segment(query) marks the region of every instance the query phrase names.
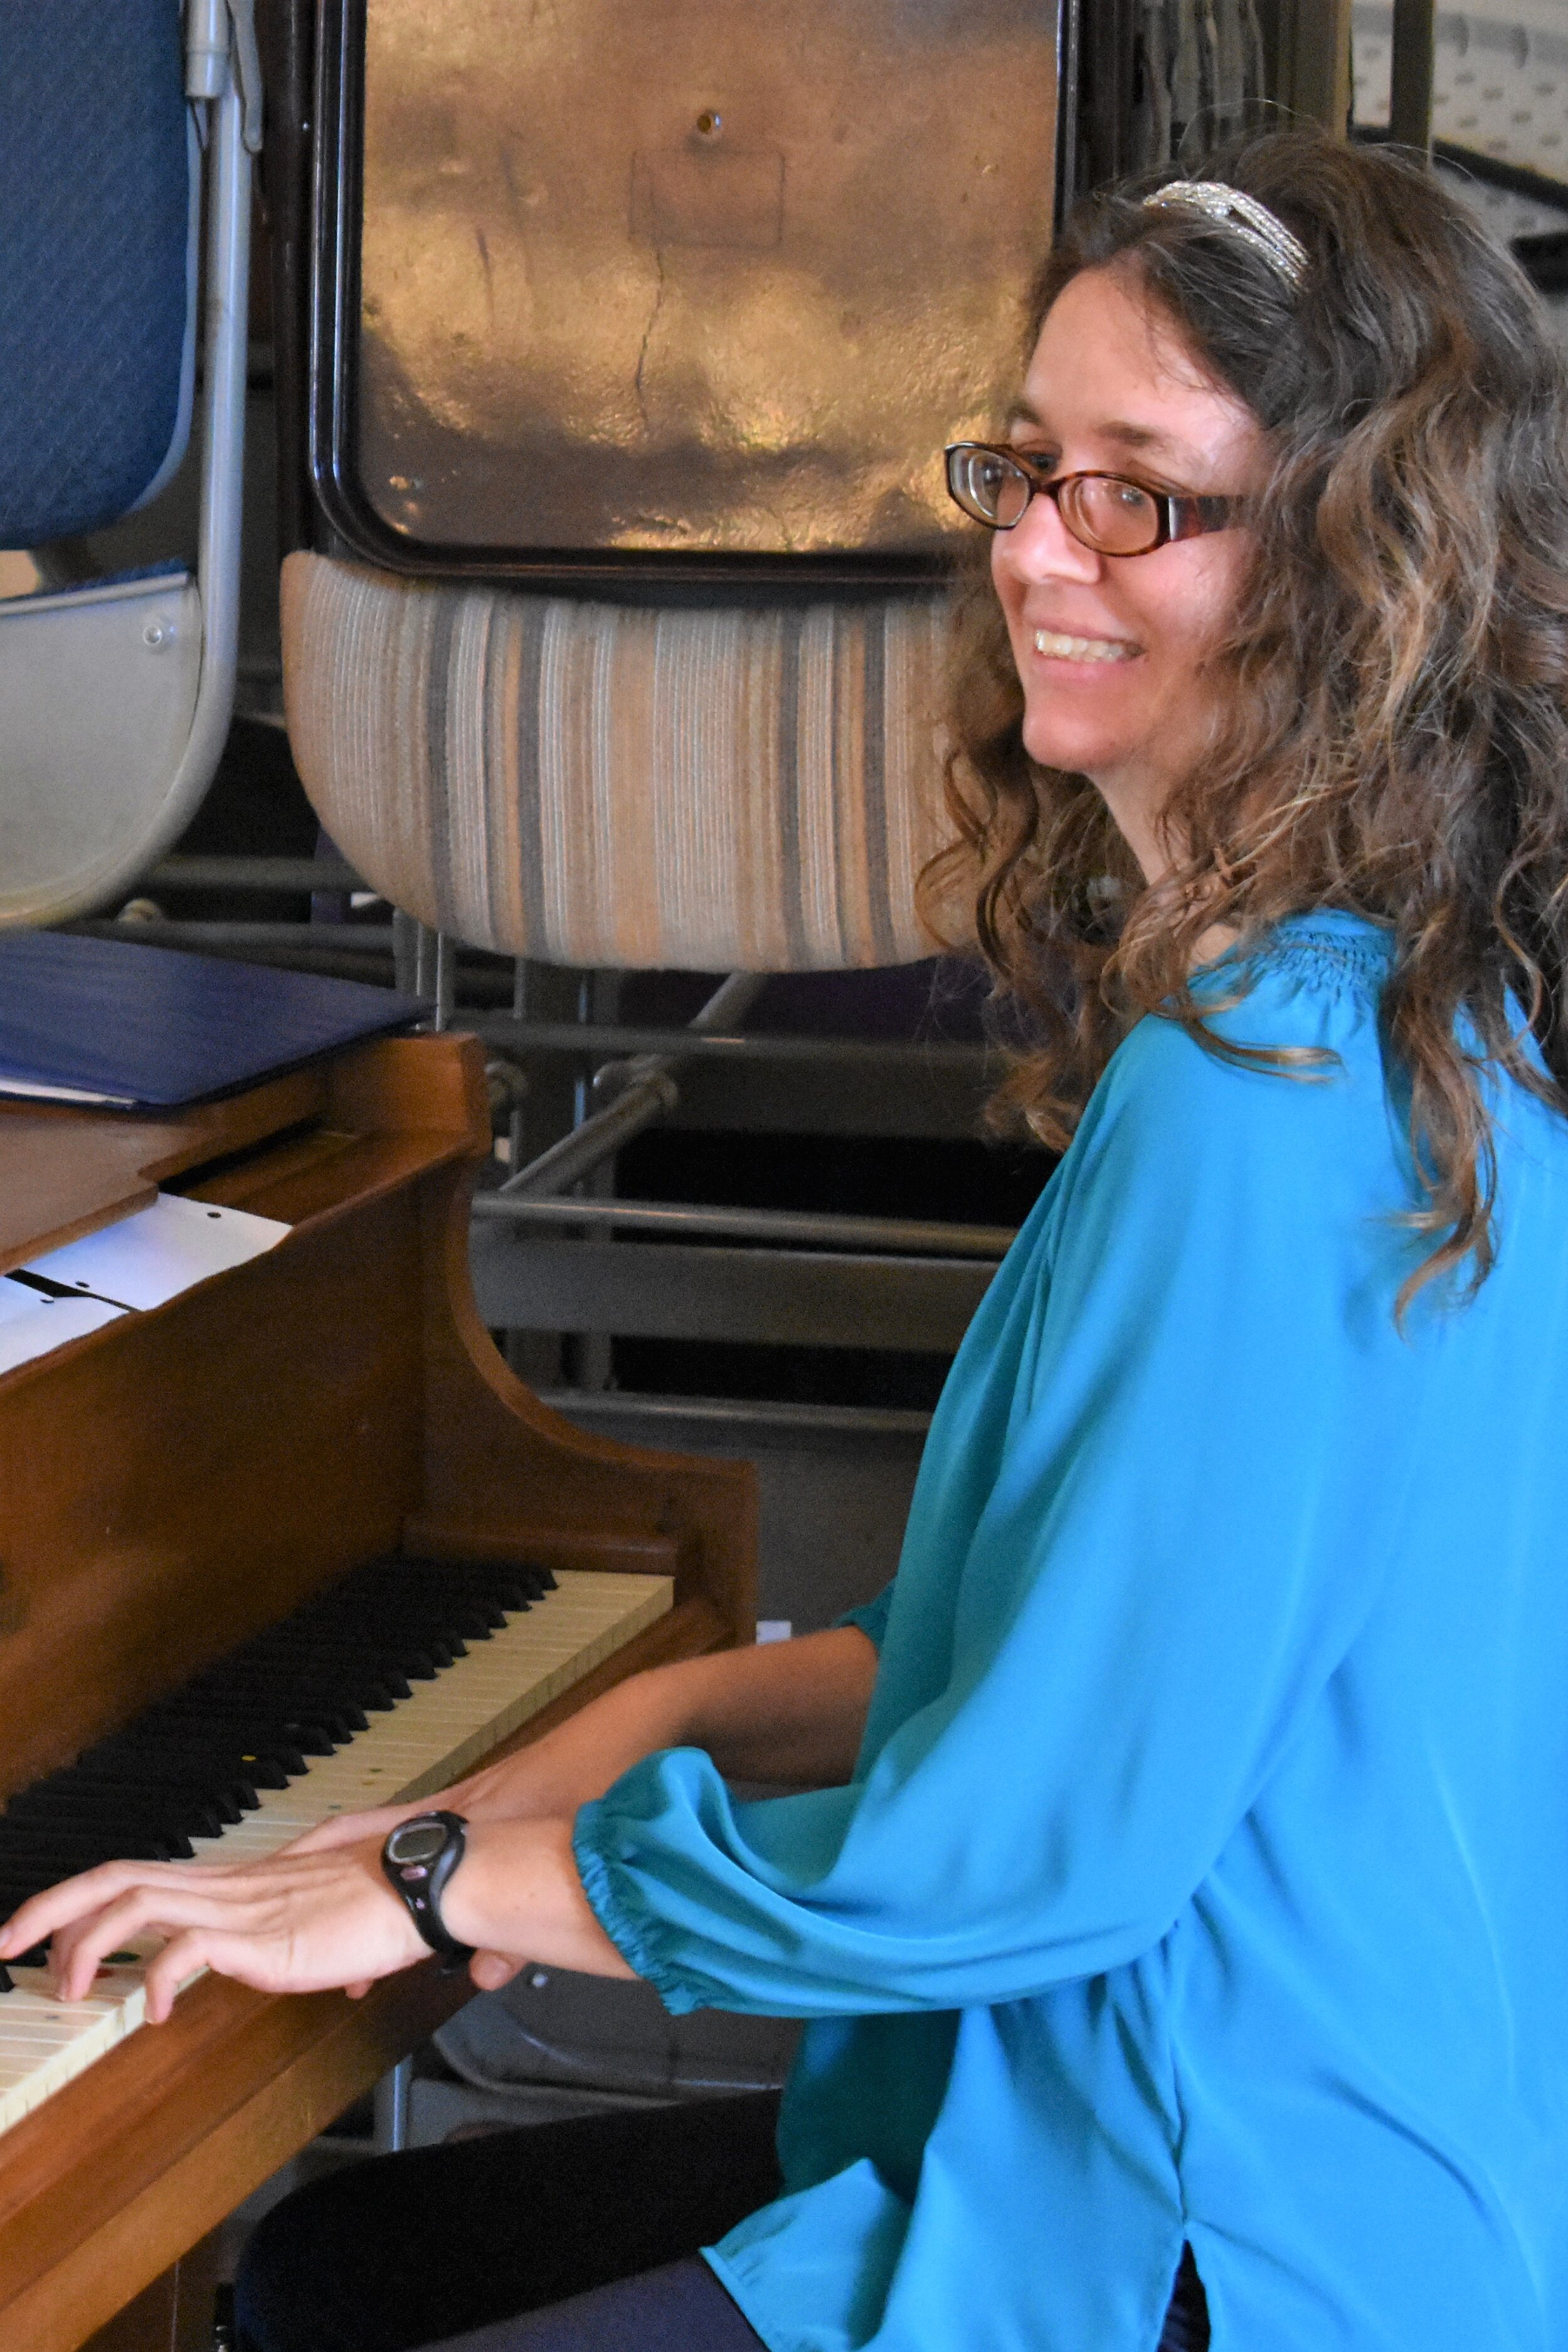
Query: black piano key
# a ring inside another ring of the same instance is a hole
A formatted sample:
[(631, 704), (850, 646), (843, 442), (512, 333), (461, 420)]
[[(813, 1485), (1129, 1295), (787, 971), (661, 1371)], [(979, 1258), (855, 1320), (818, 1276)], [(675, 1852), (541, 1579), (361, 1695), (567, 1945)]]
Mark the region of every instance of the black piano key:
[(402, 1580), (411, 1589), (426, 1589), (437, 1595), (444, 1590), (482, 1594), (498, 1599), (507, 1609), (542, 1599), (557, 1586), (551, 1571), (534, 1563), (453, 1563), (406, 1556), (381, 1573), (389, 1580)]
[[(15, 1956), (9, 1964), (9, 1968), (41, 1969), (47, 1965), (48, 1952), (47, 1945), (38, 1945), (18, 1956)], [(16, 1990), (14, 1983), (7, 1986), (8, 1990)]]
[(226, 1824), (216, 1804), (196, 1799), (176, 1807), (124, 1789), (110, 1792), (92, 1784), (58, 1790), (24, 1791), (10, 1801), (0, 1822), (33, 1822), (51, 1835), (55, 1827), (90, 1829), (100, 1824), (114, 1833), (173, 1839), (217, 1836)]
[(305, 1769), (303, 1758), (289, 1750), (284, 1759), (269, 1750), (259, 1750), (232, 1738), (216, 1740), (198, 1738), (188, 1727), (185, 1738), (139, 1736), (127, 1732), (97, 1746), (81, 1759), (92, 1769), (112, 1774), (122, 1761), (133, 1769), (167, 1769), (200, 1772), (204, 1768), (229, 1781), (241, 1780), (257, 1789), (281, 1790)]
[[(240, 1803), (240, 1798), (259, 1799), (254, 1785), (242, 1784), (215, 1767), (203, 1782), (173, 1793), (141, 1777), (132, 1767), (117, 1773), (106, 1773), (95, 1763), (73, 1787), (85, 1805), (111, 1804), (118, 1796), (163, 1817), (180, 1819), (188, 1816), (194, 1807), (214, 1812), (222, 1827), (233, 1826), (257, 1809), (256, 1803)], [(285, 1776), (280, 1785), (289, 1785)]]
[(412, 1639), (390, 1644), (379, 1629), (368, 1627), (359, 1633), (351, 1627), (341, 1631), (335, 1638), (343, 1656), (344, 1681), (351, 1686), (358, 1670), (354, 1660), (363, 1660), (366, 1671), (384, 1679), (399, 1697), (409, 1696), (408, 1681), (432, 1679), (439, 1668), (434, 1646), (427, 1641)]
[(412, 1683), (429, 1680), (555, 1587), (554, 1576), (536, 1564), (454, 1562), (397, 1555), (365, 1564), (144, 1713), (22, 1796), (0, 1820), (0, 1902), (6, 1913), (54, 1881), (112, 1858), (158, 1860), (190, 1852), (190, 1836), (206, 1836), (256, 1805), (261, 1788), (281, 1789), (307, 1769), (307, 1754), (325, 1755), (367, 1726), (367, 1711), (384, 1711), (410, 1695)]
[(247, 1811), (257, 1810), (260, 1800), (255, 1786), (237, 1778), (199, 1780), (184, 1773), (176, 1780), (164, 1772), (139, 1771), (129, 1763), (114, 1773), (88, 1767), (84, 1760), (65, 1785), (88, 1796), (121, 1792), (149, 1806), (163, 1805), (175, 1813), (192, 1806), (210, 1807), (224, 1827), (239, 1823)]
[(25, 1902), (46, 1890), (54, 1881), (46, 1874), (19, 1872), (15, 1874), (15, 1885), (0, 1880), (0, 1919), (8, 1920), (20, 1909)]
[(0, 1964), (0, 1995), (10, 1993), (16, 1989), (8, 1969), (5, 1964)]
[(331, 1697), (302, 1678), (290, 1685), (282, 1674), (237, 1672), (220, 1680), (205, 1680), (192, 1688), (184, 1704), (191, 1711), (203, 1710), (220, 1717), (230, 1715), (254, 1720), (268, 1718), (286, 1724), (299, 1722), (313, 1724), (340, 1746), (368, 1727), (368, 1719), (354, 1701)]
[(238, 1719), (198, 1703), (187, 1707), (164, 1702), (153, 1718), (158, 1736), (175, 1739), (184, 1732), (196, 1738), (225, 1738), (227, 1752), (274, 1758), (293, 1776), (304, 1772), (308, 1755), (330, 1756), (337, 1745), (322, 1726), (279, 1721), (275, 1717), (257, 1717)]
[(293, 1650), (280, 1643), (268, 1647), (261, 1656), (265, 1670), (284, 1673), (295, 1663), (314, 1687), (330, 1688), (344, 1696), (343, 1703), (375, 1711), (387, 1711), (410, 1695), (410, 1685), (393, 1661), (369, 1654), (364, 1645), (345, 1643), (331, 1650), (318, 1645)]
[(453, 1608), (446, 1619), (452, 1631), (466, 1640), (488, 1641), (493, 1637), (497, 1618), (504, 1625), (505, 1612), (487, 1611), (471, 1602), (464, 1602), (461, 1606)]
[(152, 1837), (128, 1837), (122, 1841), (72, 1832), (57, 1837), (39, 1834), (33, 1836), (5, 1835), (0, 1823), (0, 1872), (23, 1872), (34, 1877), (36, 1885), (52, 1885), (111, 1861), (158, 1862), (192, 1858), (188, 1841), (183, 1855), (174, 1852), (174, 1842)]
[[(342, 1689), (353, 1692), (361, 1707), (395, 1707), (400, 1698), (412, 1698), (408, 1677), (391, 1651), (377, 1651), (367, 1642), (342, 1641), (332, 1649), (319, 1645), (298, 1653), (306, 1673), (340, 1677)], [(280, 1648), (270, 1655), (286, 1662), (290, 1652)]]

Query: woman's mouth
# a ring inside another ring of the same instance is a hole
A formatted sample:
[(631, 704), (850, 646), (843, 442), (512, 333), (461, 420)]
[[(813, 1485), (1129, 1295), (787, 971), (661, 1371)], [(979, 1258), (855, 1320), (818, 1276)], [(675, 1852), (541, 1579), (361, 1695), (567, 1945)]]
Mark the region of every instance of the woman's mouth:
[(1033, 639), (1035, 652), (1043, 657), (1066, 661), (1116, 662), (1129, 660), (1136, 656), (1140, 648), (1130, 641), (1070, 635), (1037, 628)]

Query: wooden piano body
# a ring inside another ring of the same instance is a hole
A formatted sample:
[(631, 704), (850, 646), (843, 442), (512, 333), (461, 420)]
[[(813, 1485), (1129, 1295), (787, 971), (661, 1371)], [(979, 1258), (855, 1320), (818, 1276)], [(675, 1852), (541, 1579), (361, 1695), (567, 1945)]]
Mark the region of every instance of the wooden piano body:
[[(10, 1102), (0, 1106), (0, 1273), (147, 1204), (159, 1186), (286, 1221), (294, 1230), (274, 1251), (0, 1378), (0, 1794), (23, 1787), (354, 1565), (393, 1549), (674, 1576), (675, 1608), (527, 1726), (523, 1739), (639, 1666), (752, 1638), (755, 1497), (749, 1467), (635, 1450), (578, 1433), (511, 1377), (479, 1320), (467, 1277), (467, 1204), (474, 1163), (489, 1150), (481, 1055), (473, 1039), (423, 1035), (374, 1044), (216, 1104), (153, 1118)], [(187, 1990), (168, 2026), (138, 2032), (0, 2138), (0, 2352), (72, 2352), (460, 2004), (468, 1987), (426, 1966), (378, 1985), (367, 1999), (264, 1997), (212, 1976)]]

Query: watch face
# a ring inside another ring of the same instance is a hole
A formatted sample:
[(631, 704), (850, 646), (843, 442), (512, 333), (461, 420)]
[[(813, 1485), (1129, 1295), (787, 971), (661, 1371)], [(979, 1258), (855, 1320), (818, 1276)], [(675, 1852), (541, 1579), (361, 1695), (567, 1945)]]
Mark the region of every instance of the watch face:
[(441, 1852), (448, 1839), (445, 1824), (433, 1821), (416, 1821), (400, 1826), (393, 1832), (386, 1843), (387, 1857), (395, 1864), (429, 1863)]

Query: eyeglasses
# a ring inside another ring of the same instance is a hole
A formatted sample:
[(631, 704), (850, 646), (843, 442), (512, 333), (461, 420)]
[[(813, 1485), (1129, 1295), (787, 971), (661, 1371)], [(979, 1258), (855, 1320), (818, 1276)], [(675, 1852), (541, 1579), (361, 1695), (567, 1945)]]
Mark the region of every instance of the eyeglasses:
[(1107, 556), (1137, 556), (1172, 541), (1232, 527), (1242, 501), (1229, 497), (1165, 493), (1118, 474), (1087, 471), (1049, 478), (1049, 468), (1012, 447), (965, 442), (948, 446), (945, 455), (948, 490), (964, 512), (991, 530), (1003, 530), (1016, 527), (1037, 492), (1053, 499), (1065, 529), (1083, 546)]

